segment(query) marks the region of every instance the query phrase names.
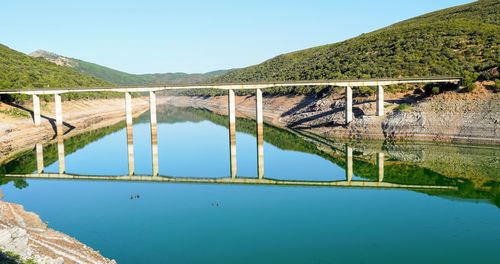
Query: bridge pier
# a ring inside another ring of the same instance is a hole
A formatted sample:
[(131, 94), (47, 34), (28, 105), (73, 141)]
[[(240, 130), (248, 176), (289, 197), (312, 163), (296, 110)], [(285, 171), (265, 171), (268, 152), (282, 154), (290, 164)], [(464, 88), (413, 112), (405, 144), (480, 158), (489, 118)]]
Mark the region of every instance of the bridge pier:
[(63, 122), (62, 111), (61, 96), (58, 94), (54, 94), (55, 102), (56, 121), (56, 129), (57, 135), (62, 135), (63, 133)]
[(352, 107), (353, 102), (352, 95), (352, 89), (350, 86), (346, 86), (345, 89), (345, 123), (346, 125), (350, 123), (351, 122), (353, 118)]
[(235, 99), (235, 95), (234, 90), (230, 89), (228, 91), (228, 102), (229, 130), (230, 153), (230, 174), (232, 178), (236, 177), (237, 170), (236, 151), (236, 120)]
[(43, 149), (43, 145), (41, 143), (37, 143), (36, 146), (37, 170), (38, 173), (43, 173), (44, 169)]
[(150, 119), (151, 137), (152, 159), (152, 175), (154, 176), (158, 176), (159, 167), (158, 160), (158, 151), (157, 130), (157, 125), (156, 104), (156, 96), (155, 92), (150, 91), (149, 94), (150, 102), (149, 100), (150, 112)]
[(377, 154), (377, 160), (378, 176), (378, 180), (379, 182), (383, 182), (384, 176), (384, 153), (382, 152), (378, 153)]
[(41, 122), (40, 104), (40, 100), (38, 95), (34, 94), (33, 95), (33, 114), (34, 122), (35, 126), (40, 126)]
[(346, 179), (349, 183), (350, 182), (352, 181), (353, 173), (353, 149), (346, 144), (345, 148), (346, 156)]
[(256, 127), (257, 149), (257, 167), (258, 179), (262, 179), (264, 175), (264, 137), (263, 132), (264, 134), (263, 113), (263, 105), (262, 90), (257, 88), (256, 93)]
[(377, 88), (376, 95), (376, 116), (383, 116), (385, 111), (384, 110), (384, 91), (383, 86), (379, 85)]
[(128, 161), (128, 169), (129, 175), (133, 175), (134, 173), (134, 156), (133, 135), (133, 130), (132, 109), (132, 100), (131, 95), (129, 92), (125, 92), (125, 96), (126, 116), (126, 125), (127, 139)]

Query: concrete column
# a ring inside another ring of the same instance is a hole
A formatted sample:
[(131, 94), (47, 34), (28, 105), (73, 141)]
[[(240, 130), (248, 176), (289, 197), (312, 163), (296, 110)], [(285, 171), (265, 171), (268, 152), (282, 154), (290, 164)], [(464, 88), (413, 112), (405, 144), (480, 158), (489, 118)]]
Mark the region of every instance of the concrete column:
[(152, 175), (157, 177), (159, 168), (158, 161), (158, 152), (157, 131), (157, 125), (156, 104), (156, 97), (155, 92), (149, 92), (150, 100), (150, 116), (151, 136), (152, 158)]
[(353, 118), (352, 107), (353, 102), (352, 97), (352, 88), (348, 86), (346, 87), (345, 88), (345, 102), (346, 106), (345, 111), (345, 123), (348, 124), (352, 121)]
[(384, 153), (382, 152), (378, 153), (377, 154), (377, 160), (378, 176), (378, 180), (379, 182), (383, 182), (384, 176)]
[(41, 122), (40, 104), (40, 100), (38, 95), (34, 94), (33, 95), (33, 109), (34, 123), (36, 126), (40, 126)]
[(61, 96), (58, 94), (54, 94), (55, 99), (55, 103), (56, 121), (56, 127), (57, 135), (62, 135), (63, 133), (63, 122), (62, 111)]
[(352, 180), (353, 174), (353, 149), (346, 144), (345, 146), (346, 158), (346, 180), (350, 182)]
[(62, 133), (58, 133), (57, 135), (58, 151), (58, 156), (59, 170), (59, 174), (61, 174), (65, 173), (65, 152), (64, 145), (63, 134)]
[(259, 179), (262, 179), (264, 175), (264, 142), (263, 138), (264, 138), (263, 110), (262, 90), (257, 88), (256, 93), (256, 127), (257, 149), (257, 170)]
[(235, 100), (235, 96), (234, 92), (232, 89), (228, 90), (228, 102), (229, 130), (230, 153), (230, 174), (232, 178), (236, 177), (237, 170), (236, 151), (236, 119)]
[(36, 145), (36, 149), (37, 167), (37, 171), (38, 173), (42, 173), (44, 170), (44, 165), (43, 150), (43, 146), (41, 143), (37, 143)]
[(383, 86), (379, 85), (376, 92), (376, 116), (383, 116), (385, 111), (384, 110), (384, 93)]
[(133, 131), (132, 110), (132, 101), (131, 94), (127, 92), (125, 94), (126, 117), (126, 124), (127, 138), (128, 160), (128, 169), (129, 175), (133, 175), (134, 173), (134, 156), (133, 135)]

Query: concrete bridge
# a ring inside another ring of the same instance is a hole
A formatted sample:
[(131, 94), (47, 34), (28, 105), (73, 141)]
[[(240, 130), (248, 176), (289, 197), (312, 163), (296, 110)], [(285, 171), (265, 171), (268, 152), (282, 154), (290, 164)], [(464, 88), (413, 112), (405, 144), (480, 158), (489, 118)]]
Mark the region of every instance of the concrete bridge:
[[(38, 127), (41, 123), (40, 104), (39, 95), (54, 95), (55, 101), (56, 124), (59, 158), (59, 173), (64, 174), (63, 115), (63, 111), (61, 103), (61, 94), (68, 93), (93, 92), (123, 92), (125, 96), (125, 107), (129, 164), (129, 176), (134, 175), (134, 162), (132, 106), (131, 93), (149, 93), (151, 136), (151, 145), (153, 161), (153, 176), (158, 175), (158, 155), (157, 132), (156, 103), (156, 92), (167, 90), (214, 89), (228, 90), (228, 98), (229, 137), (230, 145), (230, 171), (232, 179), (236, 177), (236, 117), (235, 90), (256, 90), (256, 119), (258, 176), (261, 180), (264, 174), (263, 121), (263, 113), (262, 90), (278, 87), (294, 87), (305, 86), (309, 87), (320, 86), (330, 86), (345, 87), (345, 98), (346, 102), (345, 119), (346, 125), (353, 120), (352, 105), (352, 87), (377, 86), (376, 99), (377, 104), (376, 111), (376, 116), (384, 116), (384, 85), (440, 83), (461, 83), (461, 77), (431, 77), (427, 78), (409, 78), (387, 79), (353, 80), (296, 81), (288, 82), (249, 83), (233, 84), (210, 84), (144, 87), (112, 87), (90, 88), (64, 88), (30, 89), (0, 90), (0, 94), (22, 94), (33, 95), (33, 113), (34, 125)], [(38, 153), (43, 148), (39, 143), (36, 148)]]

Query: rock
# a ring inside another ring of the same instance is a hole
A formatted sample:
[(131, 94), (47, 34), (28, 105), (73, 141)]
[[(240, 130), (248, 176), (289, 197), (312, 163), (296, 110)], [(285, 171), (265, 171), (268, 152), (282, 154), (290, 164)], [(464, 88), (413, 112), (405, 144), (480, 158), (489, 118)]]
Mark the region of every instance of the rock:
[(6, 251), (14, 252), (23, 259), (33, 259), (36, 263), (43, 264), (81, 263), (104, 264), (117, 262), (101, 256), (98, 252), (83, 244), (75, 239), (47, 227), (35, 213), (24, 211), (23, 207), (19, 205), (0, 201), (0, 248)]

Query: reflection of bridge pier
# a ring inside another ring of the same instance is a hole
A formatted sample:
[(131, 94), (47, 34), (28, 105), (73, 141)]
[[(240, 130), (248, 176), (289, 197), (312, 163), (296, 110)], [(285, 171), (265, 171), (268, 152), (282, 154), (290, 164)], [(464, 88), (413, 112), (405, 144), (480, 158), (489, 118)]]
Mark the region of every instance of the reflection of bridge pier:
[(345, 147), (346, 159), (346, 167), (345, 171), (346, 175), (346, 181), (350, 182), (351, 180), (352, 182), (353, 172), (353, 152), (352, 147), (349, 147), (346, 143)]
[(37, 143), (35, 149), (36, 147), (36, 153), (37, 167), (37, 171), (38, 173), (42, 173), (44, 170), (44, 165), (43, 150), (43, 146), (41, 143)]
[[(345, 177), (347, 182), (351, 182), (352, 181), (353, 173), (353, 148), (345, 144), (345, 153), (346, 161), (345, 159), (346, 164), (345, 171), (346, 177)], [(380, 153), (377, 153), (376, 161), (377, 173), (377, 178), (379, 183), (382, 183), (384, 179), (384, 153), (382, 152), (378, 152)]]
[(126, 126), (127, 142), (128, 164), (128, 171), (129, 175), (133, 175), (134, 173), (134, 156), (133, 135), (133, 128), (132, 109), (131, 94), (128, 92), (125, 93), (126, 116)]
[(378, 153), (377, 154), (377, 162), (378, 176), (378, 180), (379, 182), (383, 182), (384, 176), (384, 153), (382, 152)]
[(62, 134), (58, 134), (57, 136), (58, 152), (59, 171), (61, 174), (65, 172), (65, 153), (63, 136)]

